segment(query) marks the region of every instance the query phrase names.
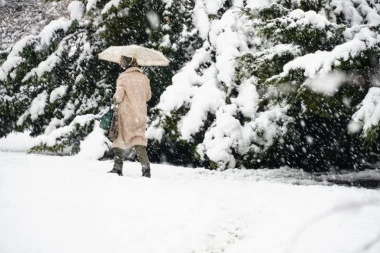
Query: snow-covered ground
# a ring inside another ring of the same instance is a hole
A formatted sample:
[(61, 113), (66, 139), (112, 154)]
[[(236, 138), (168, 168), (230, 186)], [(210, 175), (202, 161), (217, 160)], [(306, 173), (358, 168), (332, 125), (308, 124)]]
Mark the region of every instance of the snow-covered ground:
[(0, 152), (0, 252), (5, 253), (27, 252), (54, 253), (150, 252), (241, 252), (282, 253), (317, 253), (380, 252), (380, 191), (373, 190), (335, 186), (309, 185), (295, 185), (284, 182), (276, 182), (262, 172), (229, 171), (220, 172), (152, 164), (152, 179), (141, 178), (140, 166), (136, 163), (125, 163), (123, 178), (105, 173), (112, 167), (112, 161), (93, 161), (75, 157), (55, 157), (12, 152)]

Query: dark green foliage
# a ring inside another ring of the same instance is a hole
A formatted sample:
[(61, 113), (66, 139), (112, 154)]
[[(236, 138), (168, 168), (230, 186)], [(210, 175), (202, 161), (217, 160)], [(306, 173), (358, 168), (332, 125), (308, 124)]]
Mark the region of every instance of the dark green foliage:
[[(331, 51), (337, 46), (345, 42), (343, 33), (347, 27), (346, 23), (326, 25), (323, 29), (309, 25), (294, 25), (295, 19), (287, 15), (294, 9), (299, 8), (306, 12), (311, 10), (318, 12), (326, 5), (326, 1), (302, 1), (298, 3), (294, 1), (281, 1), (280, 4), (271, 5), (256, 11), (244, 11), (249, 18), (262, 20), (254, 23), (255, 32), (271, 41), (274, 45), (289, 44), (296, 45), (300, 53), (294, 54), (295, 50), (291, 50), (273, 55), (270, 50), (262, 50), (254, 55), (248, 54), (240, 58), (237, 76), (239, 80), (253, 76), (257, 77), (261, 98), (259, 111), (265, 111), (272, 103), (286, 103), (290, 105), (287, 115), (294, 120), (287, 125), (288, 131), (284, 136), (279, 137), (271, 147), (264, 153), (248, 153), (241, 157), (237, 156), (241, 166), (248, 168), (262, 166), (277, 167), (286, 165), (310, 171), (360, 170), (366, 168), (379, 157), (373, 154), (379, 154), (379, 144), (374, 141), (379, 139), (379, 127), (374, 127), (363, 135), (355, 134), (349, 134), (347, 128), (352, 116), (357, 111), (356, 105), (361, 103), (378, 74), (380, 56), (379, 51), (379, 45), (370, 47), (358, 54), (345, 59), (340, 59), (338, 64), (331, 66), (333, 71), (339, 71), (346, 74), (346, 78), (340, 89), (333, 95), (328, 95), (316, 93), (305, 86), (306, 77), (303, 69), (292, 69), (285, 75), (281, 74), (286, 63), (298, 56), (314, 52), (318, 50)], [(377, 31), (378, 27), (370, 27), (371, 30)]]
[(253, 9), (255, 10), (249, 9), (242, 9), (241, 12), (245, 15), (251, 19), (256, 19), (254, 18), (260, 19), (265, 22), (271, 20), (282, 17), (288, 14), (290, 10), (282, 5), (278, 4), (271, 4), (258, 9)]
[(159, 142), (155, 140), (149, 143), (148, 148), (147, 147), (151, 163), (169, 163), (175, 165), (179, 165), (191, 167), (198, 167), (202, 165), (194, 156), (194, 149), (193, 145), (188, 143), (184, 141), (180, 141), (173, 139), (170, 135), (166, 135), (162, 137), (164, 141)]
[(342, 88), (333, 96), (328, 96), (314, 93), (308, 89), (302, 89), (298, 96), (298, 102), (289, 113), (294, 115), (295, 121), (289, 131), (280, 144), (277, 153), (285, 163), (291, 166), (299, 167), (309, 171), (324, 171), (344, 169), (362, 169), (368, 156), (362, 141), (358, 135), (350, 135), (347, 130), (347, 126), (356, 108), (345, 102), (349, 98), (351, 104), (358, 104), (365, 97), (365, 91), (358, 92), (357, 88), (352, 86), (347, 85)]
[(259, 83), (263, 83), (269, 78), (273, 76), (281, 73), (285, 64), (292, 60), (297, 56), (301, 54), (298, 46), (292, 46), (280, 51), (271, 53), (270, 50), (254, 54), (248, 54), (244, 55), (238, 59), (239, 66), (237, 67), (238, 71), (236, 75), (239, 80), (246, 78), (253, 75), (259, 77)]
[(32, 148), (27, 152), (31, 153), (41, 153), (55, 155), (66, 155), (71, 154), (69, 155), (75, 154), (79, 152), (79, 145), (81, 140), (88, 135), (88, 133), (92, 131), (94, 124), (94, 120), (90, 120), (87, 124), (83, 125), (74, 122), (74, 126), (73, 130), (57, 138), (54, 145), (47, 145), (46, 143), (42, 143)]
[[(335, 24), (328, 24), (323, 27), (315, 26), (312, 24), (297, 24), (298, 18), (291, 16), (284, 16), (268, 20), (266, 20), (268, 14), (264, 13), (263, 22), (255, 25), (259, 35), (264, 37), (271, 41), (278, 43), (299, 45), (304, 54), (321, 50), (331, 50), (336, 46), (344, 42), (343, 32), (346, 27), (344, 26), (339, 26)], [(260, 16), (260, 12), (258, 12), (258, 16)], [(283, 14), (288, 13), (284, 11)], [(274, 8), (276, 5), (273, 5)]]
[(327, 4), (331, 1), (325, 0), (299, 0), (301, 1), (295, 0), (279, 0), (278, 3), (289, 9), (301, 9), (305, 11), (311, 11), (309, 10), (315, 11), (317, 12), (323, 10), (321, 9), (325, 8), (329, 6)]
[(374, 153), (375, 151), (378, 155), (380, 152), (380, 147), (379, 143), (380, 135), (380, 126), (375, 126), (371, 128), (366, 132), (365, 141), (365, 143), (366, 147), (370, 147), (375, 150)]
[(324, 118), (313, 114), (306, 114), (297, 119), (288, 132), (273, 148), (269, 154), (272, 152), (271, 156), (268, 156), (265, 162), (270, 166), (275, 166), (288, 165), (292, 167), (304, 169), (306, 171), (326, 171), (351, 170), (358, 170), (364, 167), (367, 157), (367, 151), (363, 145), (363, 143), (358, 136), (351, 136), (345, 130), (349, 121), (347, 117)]
[(328, 1), (329, 0), (301, 0), (299, 8), (305, 11), (315, 11), (317, 12), (322, 10), (325, 5)]
[(0, 64), (4, 62), (7, 56), (7, 52), (5, 51), (0, 51)]

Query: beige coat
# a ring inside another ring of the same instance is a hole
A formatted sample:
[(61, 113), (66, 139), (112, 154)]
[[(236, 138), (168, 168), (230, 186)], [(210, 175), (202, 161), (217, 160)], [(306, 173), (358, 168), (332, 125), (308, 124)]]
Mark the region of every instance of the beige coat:
[(135, 145), (147, 146), (147, 140), (145, 136), (145, 133), (147, 125), (147, 106), (146, 102), (150, 100), (151, 94), (150, 81), (146, 75), (144, 75), (140, 69), (136, 67), (132, 67), (121, 73), (117, 81), (117, 85), (116, 92), (113, 99), (118, 103), (118, 136), (114, 141), (112, 147), (125, 149)]

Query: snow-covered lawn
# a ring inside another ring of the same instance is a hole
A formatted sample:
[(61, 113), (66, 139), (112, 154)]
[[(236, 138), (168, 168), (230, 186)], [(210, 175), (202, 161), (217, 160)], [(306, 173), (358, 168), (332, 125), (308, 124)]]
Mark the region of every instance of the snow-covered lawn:
[[(0, 152), (0, 252), (5, 253), (66, 253), (171, 252), (175, 253), (198, 252), (317, 253), (380, 252), (380, 191), (334, 186), (310, 185), (295, 185), (273, 181), (261, 176), (260, 172), (212, 172), (204, 170), (152, 164), (152, 179), (141, 178), (139, 163), (128, 163), (124, 165), (124, 178), (105, 173), (112, 167), (112, 161), (93, 161), (70, 157), (55, 157), (6, 152)], [(366, 245), (377, 238), (378, 242), (364, 249)]]

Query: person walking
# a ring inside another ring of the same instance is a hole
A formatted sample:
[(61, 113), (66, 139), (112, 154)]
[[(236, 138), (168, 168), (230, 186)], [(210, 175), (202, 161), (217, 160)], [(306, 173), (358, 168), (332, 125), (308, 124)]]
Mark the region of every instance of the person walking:
[(121, 66), (125, 71), (120, 74), (117, 80), (116, 91), (113, 98), (118, 107), (118, 136), (113, 142), (112, 147), (114, 155), (114, 165), (112, 170), (107, 173), (115, 173), (122, 177), (123, 173), (122, 173), (124, 157), (128, 149), (133, 148), (136, 152), (142, 167), (142, 176), (150, 178), (151, 176), (150, 164), (146, 149), (147, 145), (147, 140), (145, 134), (147, 123), (147, 102), (150, 100), (151, 96), (150, 80), (142, 71), (138, 65), (136, 59), (122, 56), (120, 62)]

